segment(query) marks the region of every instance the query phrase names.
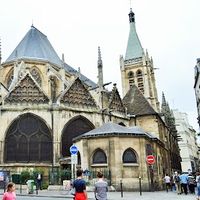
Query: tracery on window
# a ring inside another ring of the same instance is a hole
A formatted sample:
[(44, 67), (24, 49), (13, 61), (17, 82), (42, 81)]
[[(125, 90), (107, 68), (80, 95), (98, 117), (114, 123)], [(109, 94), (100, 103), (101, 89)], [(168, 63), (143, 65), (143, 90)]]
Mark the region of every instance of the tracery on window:
[(122, 161), (123, 159), (123, 163), (137, 163), (137, 157), (134, 151), (130, 148), (129, 148), (124, 151)]
[(10, 126), (6, 135), (5, 142), (4, 161), (7, 162), (28, 162), (26, 163), (35, 162), (51, 162), (52, 160), (52, 139), (50, 131), (46, 124), (38, 117), (32, 114), (28, 113), (21, 116), (14, 121)]
[(106, 164), (107, 163), (107, 159), (106, 155), (104, 151), (100, 149), (97, 149), (94, 154), (93, 157), (93, 164)]
[(41, 86), (42, 80), (41, 82), (41, 77), (39, 71), (36, 67), (33, 67), (30, 71), (31, 74), (37, 83)]

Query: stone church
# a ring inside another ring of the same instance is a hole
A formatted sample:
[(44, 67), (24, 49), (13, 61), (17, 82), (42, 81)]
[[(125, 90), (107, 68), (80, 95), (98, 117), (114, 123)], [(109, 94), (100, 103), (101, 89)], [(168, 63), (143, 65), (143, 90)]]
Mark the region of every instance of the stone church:
[[(120, 56), (120, 63), (123, 97), (119, 94), (116, 84), (113, 85), (112, 91), (107, 90), (103, 80), (103, 65), (100, 48), (98, 48), (98, 83), (94, 82), (80, 72), (67, 64), (64, 59), (64, 55), (61, 60), (46, 36), (32, 25), (30, 29), (11, 54), (0, 66), (0, 120), (1, 124), (0, 145), (0, 168), (15, 172), (19, 172), (26, 168), (33, 169), (42, 167), (47, 174), (49, 169), (70, 167), (70, 146), (74, 143), (78, 148), (78, 166), (89, 171), (108, 170), (109, 174), (110, 184), (117, 188), (122, 180), (126, 189), (138, 189), (138, 178), (141, 177), (143, 186), (147, 190), (153, 187), (160, 188), (162, 184), (162, 179), (165, 173), (169, 173), (176, 169), (172, 167), (169, 151), (170, 145), (170, 131), (160, 113), (160, 108), (155, 81), (153, 61), (143, 49), (136, 31), (134, 14), (131, 9), (129, 15), (130, 30), (125, 57)], [(155, 155), (155, 164), (149, 165), (146, 161), (146, 155)]]

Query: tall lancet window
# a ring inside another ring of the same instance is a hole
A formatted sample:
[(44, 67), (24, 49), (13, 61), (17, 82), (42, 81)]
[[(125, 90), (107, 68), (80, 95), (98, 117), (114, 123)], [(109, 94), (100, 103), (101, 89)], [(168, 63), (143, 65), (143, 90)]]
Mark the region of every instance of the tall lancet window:
[(14, 76), (14, 70), (13, 69), (11, 70), (10, 71), (7, 78), (7, 88), (9, 88), (13, 80)]
[(134, 80), (134, 73), (131, 71), (128, 72), (129, 88), (130, 87), (131, 88), (135, 81)]
[(137, 70), (136, 74), (137, 78), (138, 89), (144, 94), (144, 86), (143, 79), (143, 75), (141, 70)]
[(33, 67), (30, 72), (33, 77), (37, 83), (41, 86), (42, 83), (41, 78), (39, 71), (36, 67)]

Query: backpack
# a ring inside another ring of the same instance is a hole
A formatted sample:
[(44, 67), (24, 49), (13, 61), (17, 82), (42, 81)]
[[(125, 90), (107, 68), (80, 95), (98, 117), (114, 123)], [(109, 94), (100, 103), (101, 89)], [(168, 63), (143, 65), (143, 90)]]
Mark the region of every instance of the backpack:
[(178, 176), (174, 176), (175, 183), (176, 182), (180, 182), (180, 177)]

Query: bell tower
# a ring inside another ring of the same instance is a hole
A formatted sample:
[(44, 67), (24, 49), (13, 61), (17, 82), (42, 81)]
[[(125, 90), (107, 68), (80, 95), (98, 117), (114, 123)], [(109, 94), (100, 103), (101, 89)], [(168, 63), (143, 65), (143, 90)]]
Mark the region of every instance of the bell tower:
[(129, 17), (130, 28), (127, 46), (125, 55), (125, 59), (123, 56), (120, 56), (120, 67), (121, 71), (122, 89), (123, 96), (125, 96), (133, 84), (136, 85), (141, 92), (149, 102), (154, 109), (158, 112), (160, 111), (155, 80), (153, 61), (153, 59), (149, 57), (148, 52), (149, 51), (144, 52), (140, 41), (136, 31), (135, 20), (135, 15), (131, 8), (130, 10)]

